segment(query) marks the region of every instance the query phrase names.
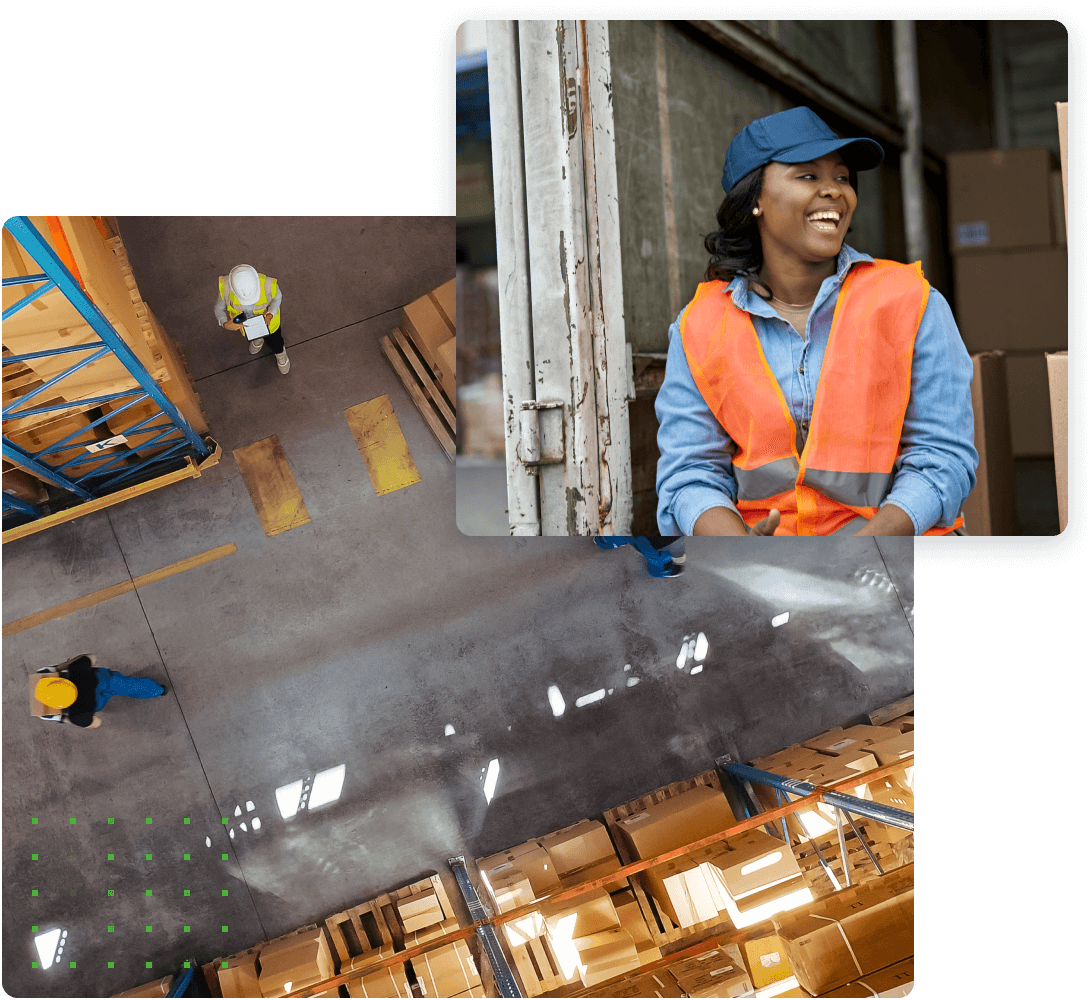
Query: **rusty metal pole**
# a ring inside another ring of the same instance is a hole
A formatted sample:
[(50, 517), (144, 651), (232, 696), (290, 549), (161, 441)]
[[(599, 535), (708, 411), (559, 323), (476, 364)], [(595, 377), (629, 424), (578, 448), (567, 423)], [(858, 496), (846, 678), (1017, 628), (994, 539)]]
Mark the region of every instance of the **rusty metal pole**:
[(898, 114), (905, 133), (906, 145), (901, 157), (900, 165), (908, 262), (921, 261), (924, 271), (928, 263), (928, 245), (926, 215), (926, 193), (923, 172), (921, 119), (915, 29), (914, 21), (893, 21), (893, 36)]

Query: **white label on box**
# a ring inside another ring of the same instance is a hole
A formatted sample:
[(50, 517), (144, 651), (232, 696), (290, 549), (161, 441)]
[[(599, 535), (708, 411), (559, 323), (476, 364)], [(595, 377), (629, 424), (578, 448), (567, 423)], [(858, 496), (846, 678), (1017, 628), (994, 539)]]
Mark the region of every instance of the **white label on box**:
[(990, 239), (988, 221), (960, 224), (955, 227), (955, 243), (957, 248), (989, 245)]
[(770, 968), (780, 964), (781, 960), (780, 954), (777, 952), (771, 952), (760, 956), (760, 961), (763, 968)]
[(117, 435), (108, 439), (97, 441), (92, 444), (85, 446), (87, 451), (92, 454), (99, 452), (106, 449), (127, 443), (127, 438), (123, 435)]
[(829, 750), (837, 750), (842, 749), (854, 743), (856, 741), (852, 739), (846, 739), (828, 747)]

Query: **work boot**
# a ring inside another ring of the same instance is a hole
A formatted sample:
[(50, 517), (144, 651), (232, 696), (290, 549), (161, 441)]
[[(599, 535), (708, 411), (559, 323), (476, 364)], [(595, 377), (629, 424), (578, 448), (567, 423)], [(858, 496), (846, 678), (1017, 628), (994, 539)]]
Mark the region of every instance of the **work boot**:
[(251, 355), (256, 355), (262, 348), (264, 344), (264, 337), (249, 341), (249, 351)]
[(280, 373), (286, 375), (290, 370), (290, 361), (285, 349), (283, 352), (275, 355), (276, 360)]

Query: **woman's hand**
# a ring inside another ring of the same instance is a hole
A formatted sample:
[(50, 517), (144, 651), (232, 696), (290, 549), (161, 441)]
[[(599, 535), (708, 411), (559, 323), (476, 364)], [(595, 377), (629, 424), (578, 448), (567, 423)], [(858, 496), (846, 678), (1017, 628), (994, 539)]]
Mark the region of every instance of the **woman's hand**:
[(223, 328), (230, 331), (237, 331), (243, 329), (243, 325), (229, 320), (223, 324)]
[(262, 315), (265, 321), (267, 327), (270, 328), (273, 320), (273, 316), (270, 312), (266, 311)]
[(768, 516), (762, 519), (749, 529), (740, 517), (727, 507), (715, 507), (705, 512), (698, 519), (693, 530), (693, 535), (736, 536), (757, 535), (762, 536), (773, 535), (780, 522), (780, 512), (776, 509), (772, 509)]
[(913, 521), (907, 513), (894, 504), (886, 503), (881, 507), (873, 518), (854, 535), (858, 536), (871, 536), (914, 535), (915, 531)]

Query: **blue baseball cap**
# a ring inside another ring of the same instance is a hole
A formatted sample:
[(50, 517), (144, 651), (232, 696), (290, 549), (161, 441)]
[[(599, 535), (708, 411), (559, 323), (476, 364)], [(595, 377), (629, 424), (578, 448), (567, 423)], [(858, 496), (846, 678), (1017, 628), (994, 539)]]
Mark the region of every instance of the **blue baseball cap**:
[(722, 180), (723, 189), (728, 193), (739, 180), (755, 169), (770, 162), (797, 163), (815, 160), (839, 149), (845, 161), (856, 170), (872, 169), (880, 165), (884, 158), (883, 148), (874, 140), (862, 138), (844, 139), (837, 136), (822, 119), (807, 107), (798, 107), (753, 121), (734, 138), (727, 151)]

